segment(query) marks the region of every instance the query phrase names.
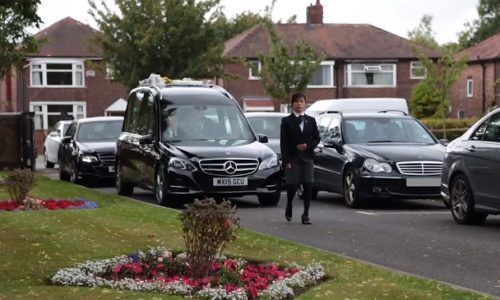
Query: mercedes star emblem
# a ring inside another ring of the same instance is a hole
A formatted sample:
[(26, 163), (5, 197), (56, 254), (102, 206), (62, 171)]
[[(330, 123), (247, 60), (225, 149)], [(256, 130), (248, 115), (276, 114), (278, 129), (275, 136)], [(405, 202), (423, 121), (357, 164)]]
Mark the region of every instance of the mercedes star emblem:
[(229, 174), (234, 174), (236, 171), (237, 167), (235, 162), (233, 161), (229, 161), (225, 162), (223, 167), (226, 173)]

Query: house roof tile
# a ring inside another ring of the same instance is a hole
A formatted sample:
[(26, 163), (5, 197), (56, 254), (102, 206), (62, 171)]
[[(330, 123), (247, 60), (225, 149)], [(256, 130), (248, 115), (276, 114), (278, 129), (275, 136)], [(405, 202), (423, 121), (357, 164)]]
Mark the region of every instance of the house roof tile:
[(478, 44), (464, 50), (459, 53), (459, 55), (465, 53), (469, 55), (469, 61), (478, 61), (496, 59), (500, 58), (500, 33), (486, 39)]
[[(407, 40), (377, 27), (367, 24), (274, 24), (275, 29), (282, 37), (284, 42), (290, 46), (302, 39), (307, 42), (319, 53), (324, 53), (329, 59), (393, 59), (416, 58)], [(257, 58), (258, 53), (269, 51), (270, 43), (268, 32), (263, 25), (257, 25), (226, 41), (224, 55), (231, 57)], [(431, 57), (440, 57), (439, 53), (430, 49), (424, 49), (425, 53)]]
[(97, 30), (70, 17), (66, 17), (35, 34), (35, 38), (45, 38), (47, 41), (41, 47), (38, 53), (29, 56), (34, 57), (78, 57), (97, 58), (102, 57), (102, 48), (95, 46), (90, 46), (89, 40), (92, 35), (99, 34)]

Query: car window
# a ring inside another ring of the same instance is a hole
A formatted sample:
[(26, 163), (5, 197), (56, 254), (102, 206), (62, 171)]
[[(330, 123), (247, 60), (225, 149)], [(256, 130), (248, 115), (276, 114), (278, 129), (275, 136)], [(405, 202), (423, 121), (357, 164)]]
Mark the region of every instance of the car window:
[(324, 134), (323, 138), (333, 140), (331, 139), (339, 138), (340, 136), (339, 123), (339, 119), (334, 117), (335, 118), (332, 118), (327, 129)]
[(317, 124), (320, 137), (321, 138), (323, 139), (324, 134), (326, 131), (331, 121), (331, 118), (326, 116), (325, 117), (321, 117), (318, 121), (318, 124)]
[(479, 126), (471, 136), (470, 140), (482, 140), (485, 133), (487, 124), (488, 124), (488, 120), (486, 120)]
[(483, 139), (485, 141), (500, 142), (500, 114), (496, 114), (491, 117), (489, 122), (488, 123), (484, 132)]
[(76, 122), (75, 123), (71, 123), (67, 131), (64, 136), (69, 136), (73, 137), (75, 133), (77, 125)]
[(428, 144), (437, 142), (419, 122), (412, 118), (353, 118), (345, 120), (345, 130), (344, 135), (347, 143), (369, 143), (392, 142), (399, 142), (422, 143)]
[[(225, 104), (214, 104), (202, 105), (194, 104), (176, 105), (162, 102), (162, 117), (161, 128), (163, 141), (211, 141), (223, 145), (232, 145), (250, 142), (256, 140), (246, 119), (237, 106)], [(174, 126), (176, 135), (172, 136), (165, 133), (171, 131)]]
[(94, 122), (84, 123), (80, 124), (78, 131), (77, 140), (81, 142), (102, 141), (117, 140), (121, 132), (122, 124), (122, 120), (112, 121)]
[(263, 116), (261, 117), (253, 117), (247, 118), (250, 124), (256, 133), (263, 134), (270, 138), (280, 138), (280, 129), (282, 117), (280, 116)]

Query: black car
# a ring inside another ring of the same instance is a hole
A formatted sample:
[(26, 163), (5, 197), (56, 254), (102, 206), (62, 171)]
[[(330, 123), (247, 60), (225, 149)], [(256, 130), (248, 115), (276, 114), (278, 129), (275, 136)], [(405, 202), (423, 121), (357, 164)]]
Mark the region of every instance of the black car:
[(222, 88), (197, 82), (179, 81), (166, 84), (157, 76), (153, 75), (130, 92), (122, 133), (117, 143), (116, 186), (118, 194), (127, 195), (132, 194), (134, 186), (155, 191), (156, 201), (162, 205), (177, 205), (195, 198), (208, 197), (221, 198), (256, 194), (261, 205), (275, 205), (279, 202), (281, 185), (280, 178), (281, 170), (276, 153), (260, 142), (267, 142), (267, 137), (255, 135), (234, 98)]
[(489, 214), (500, 214), (500, 186), (498, 182), (500, 175), (500, 108), (490, 112), (476, 123), (460, 137), (451, 142), (446, 149), (442, 174), (441, 192), (445, 202), (450, 205), (453, 218), (459, 224), (483, 224)]
[(440, 178), (445, 148), (426, 127), (414, 118), (403, 113), (391, 112), (369, 113), (351, 113), (329, 112), (318, 116), (317, 120), (321, 141), (316, 150), (315, 167), (315, 181), (313, 185), (313, 196), (317, 196), (317, 191), (321, 190), (343, 194), (347, 205), (351, 207), (358, 207), (365, 201), (375, 198), (440, 198)]
[(70, 181), (76, 183), (86, 183), (92, 180), (109, 179), (114, 179), (115, 175), (115, 162), (116, 142), (121, 132), (123, 121), (123, 117), (95, 117), (80, 119), (72, 122), (60, 144), (58, 157), (59, 159), (59, 174), (61, 180)]

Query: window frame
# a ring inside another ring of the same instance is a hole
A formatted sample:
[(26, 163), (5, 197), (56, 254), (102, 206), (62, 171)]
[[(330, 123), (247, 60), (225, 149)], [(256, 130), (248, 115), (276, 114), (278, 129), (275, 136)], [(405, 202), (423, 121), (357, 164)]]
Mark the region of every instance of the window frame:
[[(43, 59), (33, 59), (29, 60), (30, 72), (30, 87), (37, 88), (85, 88), (85, 65), (84, 60), (75, 58), (67, 59), (55, 59), (45, 58)], [(47, 64), (71, 64), (72, 84), (70, 85), (51, 85), (47, 83), (47, 73), (59, 72), (62, 73), (66, 71), (62, 69), (60, 70), (54, 69), (50, 71), (52, 69), (47, 69)], [(41, 83), (37, 85), (34, 81), (34, 73), (41, 73)], [(78, 73), (81, 77), (81, 85), (77, 83)], [(35, 66), (39, 66), (41, 68), (35, 68)]]
[[(60, 115), (60, 112), (48, 112), (48, 106), (53, 105), (72, 105), (73, 108), (71, 112), (66, 112), (76, 120), (77, 119), (86, 118), (87, 112), (87, 106), (86, 102), (82, 101), (30, 101), (30, 112), (34, 112), (34, 116), (35, 120), (41, 116), (41, 126), (37, 126), (35, 121), (35, 129), (49, 130), (48, 121), (49, 115), (53, 116)], [(35, 107), (41, 107), (41, 111), (35, 111)], [(83, 108), (81, 112), (77, 111), (79, 107)]]
[(474, 97), (474, 80), (472, 79), (467, 79), (466, 84), (466, 94), (467, 98), (471, 98)]
[[(423, 65), (421, 61), (411, 61), (410, 66), (410, 79), (425, 79), (427, 76), (427, 70)], [(414, 74), (414, 71), (418, 69), (423, 69), (423, 71), (424, 75), (420, 76)], [(419, 66), (415, 66), (418, 64), (419, 64)]]
[(308, 84), (307, 88), (331, 88), (335, 87), (335, 73), (334, 71), (335, 61), (330, 61), (326, 60), (328, 61), (322, 61), (320, 64), (320, 66), (329, 66), (330, 68), (331, 79), (329, 84), (325, 85), (316, 85)]
[[(462, 109), (458, 110), (457, 111), (457, 119), (465, 119), (466, 117), (466, 111)], [(463, 117), (461, 117), (461, 113), (463, 113)]]
[[(397, 87), (397, 62), (379, 61), (381, 62), (363, 62), (354, 61), (346, 63), (345, 68), (345, 87), (354, 88), (386, 88), (391, 87), (389, 88)], [(353, 73), (366, 74), (366, 66), (373, 67), (377, 64), (380, 68), (384, 65), (392, 65), (392, 72), (380, 70), (378, 73), (392, 73), (392, 79), (393, 83), (390, 85), (373, 84), (373, 85), (368, 84), (356, 85), (352, 85), (352, 77)], [(352, 71), (352, 65), (363, 65), (364, 67), (363, 72), (359, 71)]]

